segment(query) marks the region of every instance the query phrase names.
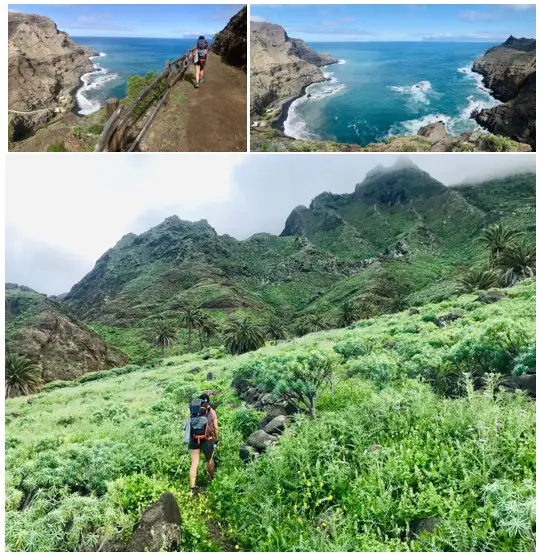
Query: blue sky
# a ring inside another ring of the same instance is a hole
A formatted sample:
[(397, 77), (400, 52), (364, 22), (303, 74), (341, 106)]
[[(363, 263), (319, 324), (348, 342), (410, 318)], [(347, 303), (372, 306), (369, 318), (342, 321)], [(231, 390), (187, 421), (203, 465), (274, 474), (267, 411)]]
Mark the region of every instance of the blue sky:
[(456, 4), (446, 5), (423, 5), (419, 4), (405, 5), (350, 5), (251, 5), (251, 21), (266, 21), (282, 25), (291, 36), (313, 42), (380, 41), (469, 41), (494, 42), (504, 40), (511, 34), (518, 37), (535, 37), (535, 4), (491, 5)]
[(32, 4), (9, 4), (9, 10), (48, 16), (56, 22), (59, 29), (66, 32), (71, 36), (114, 37), (137, 37), (186, 38), (201, 35), (210, 36), (223, 29), (231, 17), (241, 9), (242, 5), (189, 4), (185, 5), (179, 4), (122, 4), (52, 4), (48, 5)]

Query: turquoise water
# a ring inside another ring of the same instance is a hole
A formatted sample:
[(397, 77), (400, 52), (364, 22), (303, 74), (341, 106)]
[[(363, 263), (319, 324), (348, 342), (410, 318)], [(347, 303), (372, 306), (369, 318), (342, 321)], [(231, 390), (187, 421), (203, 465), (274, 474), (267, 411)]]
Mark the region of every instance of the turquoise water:
[(414, 135), (424, 125), (437, 120), (444, 120), (448, 133), (456, 135), (479, 128), (475, 121), (469, 118), (472, 110), (499, 104), (482, 84), (480, 75), (472, 73), (470, 68), (474, 59), (482, 55), (493, 44), (475, 43), (441, 43), (427, 42), (387, 43), (376, 42), (372, 43), (311, 43), (310, 46), (319, 52), (329, 53), (342, 62), (323, 68), (328, 81), (309, 86), (304, 97), (293, 102), (284, 126), (286, 134), (296, 138), (334, 140), (340, 142), (363, 144), (384, 140), (391, 135)]
[(82, 77), (83, 85), (77, 92), (76, 98), (80, 114), (89, 114), (99, 109), (104, 103), (106, 99), (112, 97), (123, 98), (126, 93), (126, 83), (129, 76), (136, 75), (143, 75), (150, 71), (164, 71), (166, 59), (172, 61), (178, 58), (194, 46), (196, 39), (123, 38), (85, 37), (75, 37), (76, 43), (92, 47), (102, 55), (92, 58), (94, 65), (94, 71)]

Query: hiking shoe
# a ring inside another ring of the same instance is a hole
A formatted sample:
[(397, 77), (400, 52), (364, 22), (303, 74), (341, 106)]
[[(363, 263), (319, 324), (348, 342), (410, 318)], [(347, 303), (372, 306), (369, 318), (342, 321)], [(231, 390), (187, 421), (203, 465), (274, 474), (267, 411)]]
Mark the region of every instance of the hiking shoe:
[(200, 84), (202, 84), (206, 81), (203, 79), (201, 79), (199, 83)]
[(195, 88), (199, 88), (199, 83), (196, 83), (195, 86)]

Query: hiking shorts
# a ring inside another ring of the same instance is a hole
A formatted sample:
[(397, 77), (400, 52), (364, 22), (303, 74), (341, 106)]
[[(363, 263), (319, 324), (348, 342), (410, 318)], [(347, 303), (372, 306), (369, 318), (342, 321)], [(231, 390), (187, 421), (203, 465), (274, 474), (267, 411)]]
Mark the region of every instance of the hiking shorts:
[(189, 450), (193, 450), (198, 449), (204, 454), (207, 461), (211, 459), (214, 453), (215, 448), (215, 444), (214, 440), (203, 440), (198, 444), (196, 440), (191, 439), (188, 445)]
[(207, 58), (203, 58), (205, 59), (198, 59), (198, 61), (194, 64), (196, 65), (198, 65), (202, 68), (200, 69), (204, 69), (207, 62)]

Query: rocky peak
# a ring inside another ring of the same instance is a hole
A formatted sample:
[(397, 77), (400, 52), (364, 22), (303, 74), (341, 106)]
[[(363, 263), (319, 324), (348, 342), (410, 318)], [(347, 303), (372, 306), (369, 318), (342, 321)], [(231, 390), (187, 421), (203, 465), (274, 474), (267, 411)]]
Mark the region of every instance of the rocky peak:
[(516, 38), (512, 35), (499, 47), (494, 47), (495, 49), (502, 47), (524, 52), (528, 52), (535, 51), (536, 47), (536, 39), (530, 38)]
[(245, 5), (236, 15), (232, 17), (225, 28), (214, 37), (211, 50), (222, 57), (229, 64), (246, 69), (247, 65), (247, 8)]
[(446, 190), (445, 186), (433, 178), (426, 172), (422, 170), (407, 156), (400, 156), (392, 166), (385, 167), (379, 166), (367, 173), (364, 180), (356, 186), (354, 196), (367, 202), (375, 202), (393, 205), (420, 198), (426, 198), (440, 194)]
[(302, 205), (299, 205), (292, 211), (286, 220), (285, 226), (280, 236), (302, 236), (305, 232), (304, 217), (310, 213), (310, 210), (306, 207)]

